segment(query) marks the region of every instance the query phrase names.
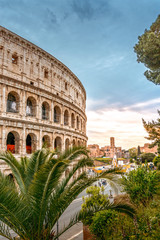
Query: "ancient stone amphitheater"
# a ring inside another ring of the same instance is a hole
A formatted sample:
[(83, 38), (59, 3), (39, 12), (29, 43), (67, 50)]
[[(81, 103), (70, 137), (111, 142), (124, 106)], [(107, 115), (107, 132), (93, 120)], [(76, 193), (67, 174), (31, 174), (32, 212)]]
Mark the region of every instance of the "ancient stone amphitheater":
[(86, 117), (85, 113), (86, 101), (86, 93), (82, 84), (72, 71), (61, 62), (51, 55), (32, 43), (0, 26), (0, 147), (1, 151), (9, 150), (14, 154), (23, 156), (29, 154), (42, 147), (44, 141), (53, 149), (58, 148), (62, 151), (73, 145), (86, 145), (87, 140), (86, 133)]

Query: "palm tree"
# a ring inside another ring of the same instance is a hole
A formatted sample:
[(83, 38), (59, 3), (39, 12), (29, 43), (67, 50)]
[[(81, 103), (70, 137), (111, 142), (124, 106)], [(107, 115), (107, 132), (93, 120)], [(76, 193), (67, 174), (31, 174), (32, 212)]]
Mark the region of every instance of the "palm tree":
[[(53, 229), (57, 221), (70, 204), (84, 189), (92, 184), (99, 177), (88, 177), (87, 172), (82, 172), (78, 177), (74, 178), (73, 177), (79, 170), (87, 166), (93, 166), (93, 161), (89, 159), (87, 150), (83, 147), (75, 148), (68, 150), (61, 154), (49, 151), (47, 148), (43, 148), (32, 154), (30, 158), (24, 157), (18, 160), (9, 152), (3, 153), (0, 154), (0, 159), (5, 161), (10, 167), (14, 176), (14, 182), (12, 181), (6, 176), (0, 173), (0, 234), (8, 239), (13, 239), (10, 233), (10, 228), (18, 235), (21, 240), (52, 240), (57, 238)], [(76, 223), (82, 218), (81, 213), (73, 218), (63, 232)], [(65, 175), (66, 170), (69, 172)], [(112, 172), (112, 169), (108, 174)]]

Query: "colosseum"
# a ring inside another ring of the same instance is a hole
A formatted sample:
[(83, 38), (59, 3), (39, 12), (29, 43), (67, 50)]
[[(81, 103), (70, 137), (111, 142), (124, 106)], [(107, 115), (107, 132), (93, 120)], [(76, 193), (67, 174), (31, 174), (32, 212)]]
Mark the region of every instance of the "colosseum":
[(82, 84), (72, 71), (61, 62), (51, 55), (39, 47), (8, 30), (0, 26), (0, 134), (0, 149), (4, 151), (8, 150), (15, 154), (23, 156), (29, 154), (42, 147), (44, 141), (53, 149), (58, 148), (62, 151), (74, 145), (86, 145), (87, 140), (86, 131), (86, 117), (85, 113), (86, 101), (86, 93)]

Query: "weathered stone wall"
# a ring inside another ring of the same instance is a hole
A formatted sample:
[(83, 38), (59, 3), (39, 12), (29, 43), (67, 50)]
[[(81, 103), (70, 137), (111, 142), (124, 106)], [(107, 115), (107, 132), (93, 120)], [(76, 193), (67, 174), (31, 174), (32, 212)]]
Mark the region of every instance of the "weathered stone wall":
[[(21, 155), (26, 155), (26, 139), (29, 133), (32, 140), (32, 151), (42, 147), (43, 138), (50, 142), (50, 147), (53, 148), (58, 145), (63, 150), (68, 147), (74, 145), (86, 145), (87, 140), (86, 133), (86, 121), (87, 121), (85, 113), (86, 103), (86, 92), (80, 80), (62, 63), (54, 57), (40, 48), (28, 41), (0, 26), (0, 150), (6, 151), (7, 147), (7, 138), (9, 133), (13, 134), (15, 138), (15, 153)], [(28, 107), (29, 101), (31, 102), (31, 107)], [(16, 99), (10, 101), (10, 97)]]

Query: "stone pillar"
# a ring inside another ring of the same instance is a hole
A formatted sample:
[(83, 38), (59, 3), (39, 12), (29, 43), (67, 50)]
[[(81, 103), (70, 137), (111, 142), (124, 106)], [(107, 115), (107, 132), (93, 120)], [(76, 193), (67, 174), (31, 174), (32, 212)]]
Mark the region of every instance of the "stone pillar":
[(37, 117), (40, 121), (42, 118), (42, 103), (41, 96), (39, 96), (39, 100), (37, 106)]
[(51, 105), (50, 114), (50, 121), (53, 122), (54, 121), (53, 117), (54, 113), (54, 105), (53, 101), (51, 101)]
[(3, 85), (3, 89), (2, 102), (2, 112), (4, 116), (6, 113), (6, 100), (7, 102), (6, 93), (6, 87), (7, 86)]
[(62, 144), (61, 142), (62, 146), (61, 151), (63, 152), (65, 149), (65, 141), (64, 136), (63, 134), (61, 138), (62, 140)]
[(23, 157), (26, 153), (26, 131), (25, 124), (23, 128), (22, 141), (22, 155)]
[(61, 110), (61, 123), (60, 121), (62, 127), (64, 124), (64, 107), (62, 105)]
[(2, 127), (2, 151), (6, 151), (7, 150), (6, 139), (7, 135), (6, 137), (6, 127), (4, 124)]
[(40, 128), (39, 137), (39, 147), (41, 150), (42, 146), (42, 130)]

